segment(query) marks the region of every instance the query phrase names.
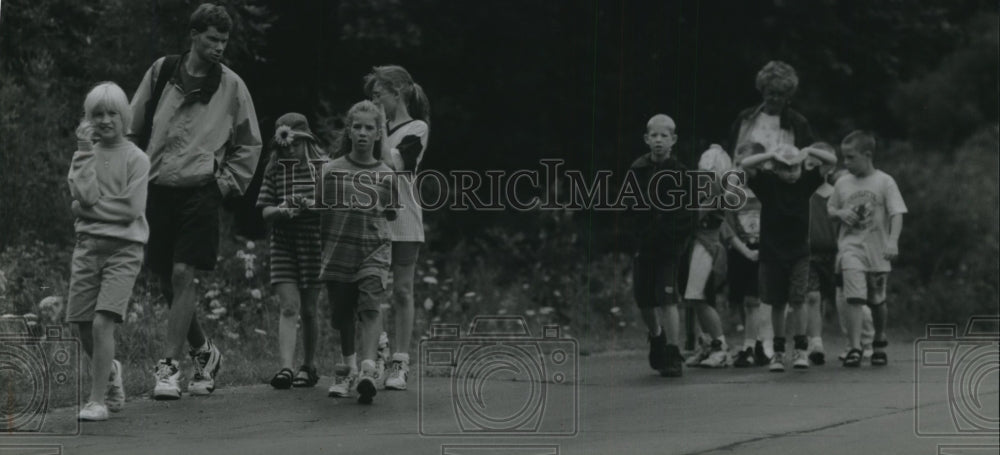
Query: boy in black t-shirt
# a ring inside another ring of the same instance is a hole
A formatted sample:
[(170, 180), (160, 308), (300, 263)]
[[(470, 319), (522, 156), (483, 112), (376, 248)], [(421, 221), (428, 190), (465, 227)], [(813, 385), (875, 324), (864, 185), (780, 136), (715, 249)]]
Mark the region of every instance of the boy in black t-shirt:
[[(761, 289), (761, 300), (772, 305), (772, 322), (774, 329), (774, 355), (771, 359), (770, 371), (784, 372), (785, 337), (788, 332), (794, 333), (795, 353), (792, 358), (795, 369), (806, 369), (810, 365), (806, 356), (808, 345), (806, 334), (806, 314), (803, 308), (807, 286), (809, 267), (809, 203), (811, 195), (824, 181), (818, 167), (804, 171), (802, 164), (807, 155), (814, 156), (822, 162), (829, 164), (837, 163), (835, 155), (827, 151), (813, 148), (802, 151), (791, 145), (784, 144), (767, 153), (748, 157), (739, 164), (748, 174), (747, 185), (757, 196), (761, 204), (760, 227), (759, 282)], [(791, 305), (791, 327), (785, 328), (785, 312), (787, 303)], [(772, 163), (773, 172), (760, 172), (757, 168), (766, 163)]]

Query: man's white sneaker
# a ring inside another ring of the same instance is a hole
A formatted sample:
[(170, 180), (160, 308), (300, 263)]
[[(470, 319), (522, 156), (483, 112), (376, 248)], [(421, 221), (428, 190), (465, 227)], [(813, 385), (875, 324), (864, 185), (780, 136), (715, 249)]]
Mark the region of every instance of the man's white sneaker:
[(391, 390), (406, 390), (409, 367), (409, 355), (398, 353), (392, 356), (392, 360), (389, 365), (386, 373), (385, 388)]
[(108, 410), (112, 412), (118, 412), (123, 409), (125, 401), (125, 391), (123, 386), (122, 371), (121, 363), (117, 360), (112, 360), (112, 367), (105, 395), (105, 403)]
[(192, 350), (190, 353), (192, 360), (195, 364), (194, 373), (191, 380), (188, 385), (188, 392), (192, 395), (209, 395), (215, 390), (215, 379), (221, 366), (222, 354), (211, 341), (207, 341), (207, 349), (199, 351)]
[(180, 378), (180, 374), (177, 362), (171, 359), (161, 359), (157, 364), (155, 368), (155, 373), (156, 383), (153, 393), (153, 398), (157, 400), (175, 400), (180, 398), (181, 394), (179, 384)]
[(809, 361), (807, 351), (803, 350), (795, 349), (792, 354), (792, 363), (794, 369), (804, 370), (809, 368)]
[(774, 372), (785, 372), (784, 359), (784, 352), (780, 351), (775, 351), (771, 359), (769, 366), (769, 371)]
[(350, 395), (350, 392), (353, 388), (357, 379), (357, 372), (353, 371), (346, 365), (338, 365), (335, 369), (334, 381), (328, 389), (328, 397), (346, 397)]
[(104, 421), (109, 419), (109, 412), (107, 406), (96, 402), (88, 402), (81, 410), (78, 417), (82, 421)]
[(359, 395), (358, 402), (364, 404), (371, 404), (376, 393), (377, 395), (375, 363), (371, 360), (364, 360), (361, 365), (360, 374), (356, 386), (356, 390)]

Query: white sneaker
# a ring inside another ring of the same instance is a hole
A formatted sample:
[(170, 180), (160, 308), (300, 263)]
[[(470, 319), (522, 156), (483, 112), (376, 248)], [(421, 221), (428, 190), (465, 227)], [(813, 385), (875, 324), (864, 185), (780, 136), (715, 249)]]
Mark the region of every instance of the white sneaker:
[(179, 385), (180, 375), (177, 361), (169, 359), (161, 359), (156, 366), (155, 373), (156, 383), (153, 393), (153, 398), (157, 400), (175, 400), (180, 398), (181, 394)]
[(351, 391), (354, 387), (358, 376), (356, 371), (352, 371), (347, 365), (338, 365), (335, 369), (335, 374), (334, 381), (328, 389), (328, 397), (348, 397)]
[(382, 332), (379, 337), (378, 348), (376, 353), (375, 366), (375, 375), (374, 377), (378, 388), (385, 388), (386, 372), (387, 365), (390, 361), (391, 353), (388, 336), (386, 332)]
[(710, 342), (703, 338), (699, 337), (697, 341), (697, 346), (694, 353), (685, 361), (685, 366), (690, 367), (696, 367), (700, 366), (701, 362), (708, 358), (711, 353)]
[(719, 340), (713, 340), (710, 347), (710, 350), (706, 358), (699, 363), (698, 366), (706, 368), (723, 368), (728, 366), (730, 361), (730, 356), (728, 351), (728, 347)]
[(192, 395), (209, 395), (215, 390), (215, 379), (221, 366), (222, 354), (211, 341), (207, 341), (208, 349), (203, 351), (191, 351), (190, 354), (192, 359), (195, 364), (194, 373), (191, 380), (188, 385), (188, 392)]
[(862, 355), (863, 359), (868, 360), (870, 360), (874, 352), (872, 344), (864, 344), (862, 347)]
[(774, 372), (785, 372), (784, 357), (785, 353), (781, 351), (775, 351), (773, 356), (771, 357), (771, 361), (769, 367), (769, 371)]
[(391, 390), (406, 390), (409, 367), (409, 357), (407, 354), (397, 353), (392, 356), (392, 360), (387, 370), (385, 382), (385, 388)]
[(118, 412), (123, 409), (125, 401), (125, 391), (123, 386), (122, 371), (121, 363), (117, 360), (112, 360), (112, 367), (105, 395), (105, 403), (108, 410), (112, 412)]
[(78, 419), (82, 421), (104, 421), (109, 419), (109, 412), (107, 406), (96, 402), (88, 402), (81, 410), (79, 414)]
[(792, 354), (792, 360), (793, 368), (801, 370), (809, 368), (809, 361), (807, 351), (803, 350), (795, 349)]
[(359, 395), (358, 402), (364, 404), (371, 404), (376, 393), (377, 395), (375, 363), (371, 360), (364, 360), (361, 365), (361, 371), (355, 388)]

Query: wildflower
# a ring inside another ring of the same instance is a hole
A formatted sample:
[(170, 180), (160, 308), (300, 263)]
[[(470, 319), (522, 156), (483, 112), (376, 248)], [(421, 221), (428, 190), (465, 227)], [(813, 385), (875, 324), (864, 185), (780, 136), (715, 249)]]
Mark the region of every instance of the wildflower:
[(464, 295), (465, 298), (472, 298), (476, 296), (476, 293), (473, 291), (468, 291), (470, 292), (466, 292)]
[(218, 308), (222, 307), (220, 300), (214, 299), (210, 302), (210, 307), (213, 308)]
[(529, 309), (525, 311), (525, 315), (532, 317), (536, 315), (536, 311), (532, 309)]
[(276, 129), (274, 137), (274, 141), (279, 145), (285, 147), (289, 146), (293, 140), (292, 129), (287, 125), (281, 125)]
[(256, 328), (255, 327), (254, 332), (261, 335), (267, 335), (267, 333), (266, 331), (259, 328)]
[(429, 311), (433, 309), (434, 305), (434, 303), (432, 299), (428, 297), (423, 303), (423, 306), (426, 311)]
[(554, 308), (550, 306), (544, 306), (546, 307), (541, 307), (538, 312), (542, 315), (546, 315), (551, 314), (554, 310)]
[(422, 281), (427, 284), (434, 285), (438, 284), (438, 280), (435, 277), (431, 276), (425, 276)]
[(245, 276), (248, 280), (249, 279), (253, 278), (254, 274), (252, 269), (247, 269), (245, 272)]
[(239, 334), (231, 331), (229, 332), (227, 332), (226, 335), (227, 337), (234, 340), (238, 340), (240, 338)]
[(620, 307), (616, 306), (610, 309), (610, 312), (614, 315), (620, 315), (621, 311)]
[(223, 307), (217, 307), (219, 308), (215, 308), (210, 312), (213, 314), (217, 316), (218, 317), (223, 315), (227, 313), (227, 309)]
[(554, 290), (553, 293), (554, 296), (557, 297), (561, 297), (562, 295), (560, 291), (558, 290)]
[(621, 327), (625, 327), (627, 325), (625, 321), (620, 321), (618, 325)]
[(507, 309), (502, 308), (497, 311), (498, 315), (504, 315), (508, 313)]
[(261, 291), (258, 289), (252, 289), (250, 292), (250, 296), (254, 299), (261, 299), (262, 295)]
[(255, 243), (252, 241), (247, 241), (246, 246), (247, 249), (252, 250), (255, 248)]

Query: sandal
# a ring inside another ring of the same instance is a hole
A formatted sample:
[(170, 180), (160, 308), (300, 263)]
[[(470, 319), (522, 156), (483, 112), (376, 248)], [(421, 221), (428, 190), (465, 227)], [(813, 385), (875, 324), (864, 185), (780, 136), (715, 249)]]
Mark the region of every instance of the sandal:
[(291, 384), (292, 386), (298, 388), (313, 387), (319, 382), (319, 376), (315, 367), (313, 366), (301, 365)]
[(848, 351), (842, 363), (844, 367), (858, 367), (861, 365), (862, 355), (862, 351), (855, 348), (853, 348)]
[(888, 345), (888, 340), (881, 340), (879, 341), (874, 341), (872, 346), (875, 350), (872, 355), (870, 361), (873, 366), (883, 366), (887, 365), (888, 361), (886, 352), (884, 350)]
[(273, 388), (278, 389), (289, 389), (292, 385), (293, 374), (292, 370), (287, 368), (283, 368), (271, 379), (270, 384)]

